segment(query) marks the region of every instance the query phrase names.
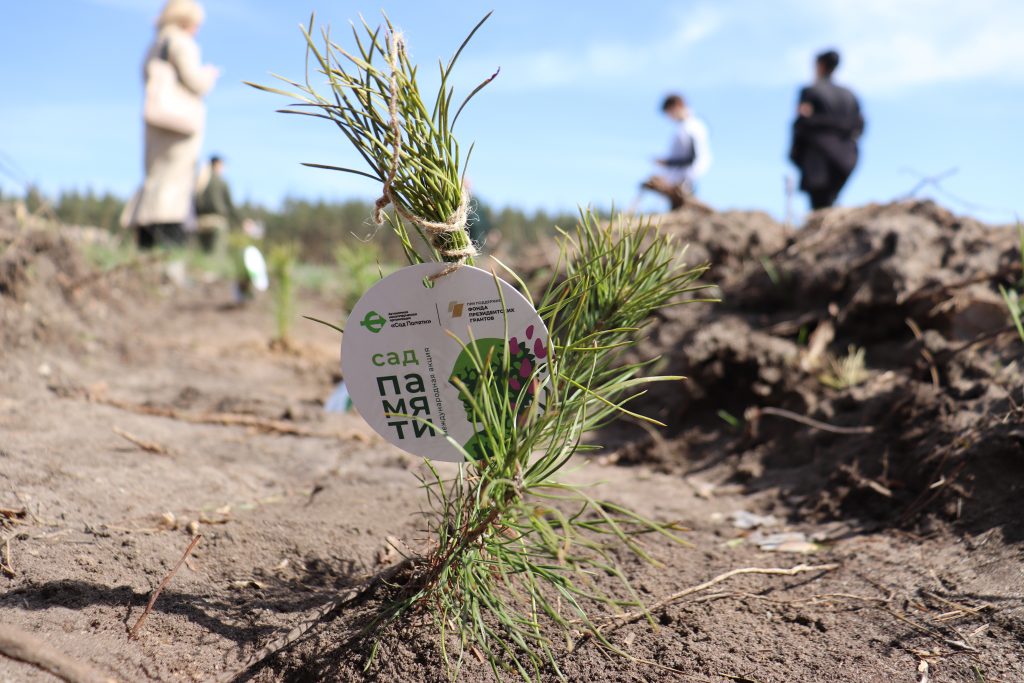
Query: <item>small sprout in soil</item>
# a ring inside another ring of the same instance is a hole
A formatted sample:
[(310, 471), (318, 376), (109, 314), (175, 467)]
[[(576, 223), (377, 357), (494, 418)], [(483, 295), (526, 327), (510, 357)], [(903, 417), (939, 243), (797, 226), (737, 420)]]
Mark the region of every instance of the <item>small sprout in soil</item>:
[(867, 368), (865, 358), (866, 348), (849, 345), (847, 355), (840, 357), (826, 355), (826, 370), (818, 376), (819, 381), (826, 386), (840, 390), (861, 384), (871, 376)]
[(801, 347), (805, 347), (808, 345), (809, 333), (809, 327), (806, 325), (802, 325), (799, 330), (797, 340), (797, 345)]
[(1022, 319), (1024, 315), (1024, 302), (1022, 302), (1022, 292), (1024, 292), (1024, 225), (1018, 223), (1020, 264), (1022, 273), (1016, 289), (1006, 288), (1000, 285), (999, 289), (1014, 325), (1022, 341), (1024, 341), (1024, 323)]
[(716, 414), (733, 429), (738, 429), (743, 425), (741, 420), (724, 409), (719, 409)]
[(782, 283), (782, 278), (775, 264), (767, 257), (762, 257), (760, 260), (762, 267), (774, 286), (779, 287)]
[(1012, 320), (1022, 341), (1024, 341), (1024, 323), (1022, 323), (1022, 315), (1024, 315), (1024, 308), (1022, 308), (1022, 301), (1020, 292), (1000, 286), (1000, 290)]

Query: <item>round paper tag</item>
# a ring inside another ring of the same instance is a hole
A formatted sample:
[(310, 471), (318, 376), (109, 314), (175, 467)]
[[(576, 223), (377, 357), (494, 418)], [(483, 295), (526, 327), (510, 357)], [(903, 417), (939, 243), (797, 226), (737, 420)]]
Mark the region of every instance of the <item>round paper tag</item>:
[(391, 443), (412, 454), (438, 460), (463, 461), (463, 453), (445, 437), (449, 437), (473, 458), (484, 456), (478, 435), (483, 426), (470, 420), (471, 405), (452, 381), (456, 376), (472, 393), (480, 376), (468, 346), (484, 358), (502, 359), (506, 338), (510, 355), (508, 382), (511, 396), (524, 395), (519, 408), (528, 406), (537, 384), (531, 381), (546, 371), (548, 333), (535, 309), (521, 293), (489, 272), (465, 265), (425, 286), (424, 280), (446, 269), (446, 264), (426, 263), (403, 268), (373, 285), (352, 309), (342, 341), (342, 370), (353, 404), (371, 427)]

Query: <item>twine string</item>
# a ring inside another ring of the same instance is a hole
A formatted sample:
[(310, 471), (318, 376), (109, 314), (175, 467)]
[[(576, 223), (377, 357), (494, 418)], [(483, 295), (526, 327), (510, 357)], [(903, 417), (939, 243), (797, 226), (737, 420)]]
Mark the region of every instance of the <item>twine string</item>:
[(432, 245), (450, 265), (430, 279), (435, 280), (453, 272), (469, 258), (477, 255), (478, 251), (469, 239), (464, 247), (453, 247), (450, 234), (466, 230), (469, 208), (469, 193), (463, 188), (460, 204), (445, 221), (433, 221), (411, 213), (395, 200), (392, 191), (402, 153), (402, 134), (398, 111), (399, 86), (398, 79), (398, 52), (405, 49), (404, 38), (400, 32), (393, 32), (389, 37), (389, 48), (387, 58), (391, 72), (390, 76), (389, 123), (393, 138), (393, 150), (392, 161), (383, 185), (381, 197), (376, 200), (373, 217), (376, 224), (381, 226), (385, 219), (385, 208), (390, 204), (403, 219), (420, 227), (430, 235)]

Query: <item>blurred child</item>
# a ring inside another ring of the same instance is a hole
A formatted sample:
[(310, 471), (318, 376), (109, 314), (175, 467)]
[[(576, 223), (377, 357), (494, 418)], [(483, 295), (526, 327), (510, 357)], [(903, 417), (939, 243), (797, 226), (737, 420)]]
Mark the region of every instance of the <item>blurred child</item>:
[(676, 210), (691, 201), (696, 189), (696, 181), (706, 173), (712, 162), (707, 128), (703, 122), (692, 113), (683, 97), (677, 94), (671, 94), (663, 101), (662, 111), (668, 118), (676, 123), (667, 156), (655, 161), (663, 170), (643, 183), (642, 187), (663, 195), (669, 200), (671, 209)]

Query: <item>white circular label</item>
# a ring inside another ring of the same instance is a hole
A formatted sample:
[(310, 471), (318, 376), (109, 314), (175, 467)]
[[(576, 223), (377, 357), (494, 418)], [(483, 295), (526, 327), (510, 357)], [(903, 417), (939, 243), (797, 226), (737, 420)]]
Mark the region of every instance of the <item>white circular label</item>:
[(393, 444), (410, 453), (432, 459), (458, 462), (464, 460), (463, 451), (473, 458), (484, 457), (487, 449), (479, 436), (483, 426), (472, 421), (471, 404), (452, 381), (455, 376), (473, 393), (479, 376), (471, 351), (478, 352), (478, 358), (492, 357), (492, 367), (503, 367), (503, 352), (508, 339), (510, 396), (519, 398), (520, 412), (529, 406), (536, 391), (537, 379), (547, 372), (548, 333), (536, 310), (523, 295), (488, 271), (465, 265), (425, 286), (424, 280), (445, 270), (447, 264), (433, 262), (406, 267), (379, 281), (363, 295), (351, 312), (342, 341), (342, 373), (354, 405), (372, 428)]

